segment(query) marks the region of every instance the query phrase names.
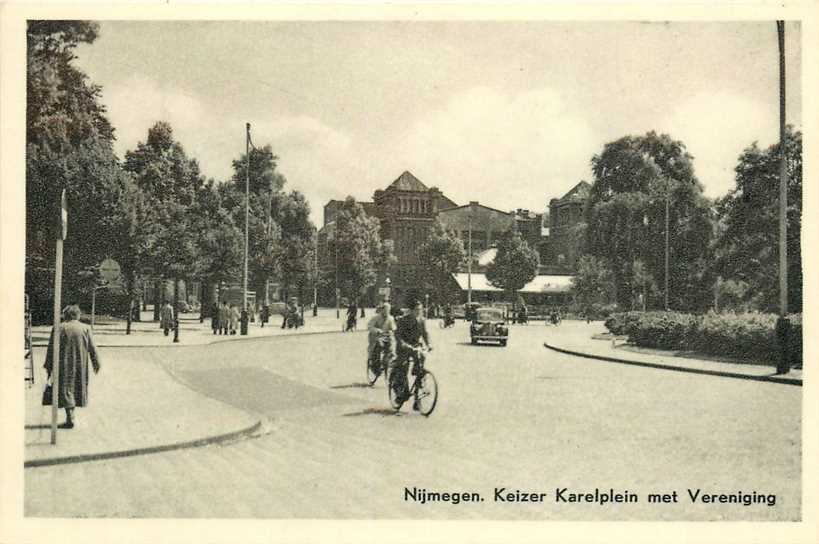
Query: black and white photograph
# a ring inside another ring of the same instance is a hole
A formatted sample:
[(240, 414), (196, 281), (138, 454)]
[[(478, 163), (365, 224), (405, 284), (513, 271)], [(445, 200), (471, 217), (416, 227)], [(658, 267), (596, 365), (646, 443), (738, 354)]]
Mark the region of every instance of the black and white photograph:
[[(807, 175), (816, 173), (816, 28), (817, 4), (809, 2), (730, 17), (703, 8), (697, 17), (629, 12), (568, 17), (558, 5), (492, 17), (475, 5), (448, 12), (331, 7), (279, 12), (227, 7), (206, 16), (191, 9), (164, 13), (24, 10), (5, 16), (4, 46), (19, 83), (4, 87), (4, 165), (3, 180), (5, 389), (14, 389), (8, 427), (19, 493), (9, 542), (24, 542), (52, 520), (228, 520), (292, 521), (308, 532), (326, 522), (496, 522), (544, 541), (561, 522), (658, 522), (708, 522), (701, 541), (739, 541), (724, 522), (778, 522), (763, 529), (789, 543), (816, 539), (816, 383), (803, 382), (803, 338), (811, 352), (810, 283), (811, 206), (803, 194), (803, 131)], [(414, 523), (377, 541), (509, 541), (502, 531), (467, 537)], [(371, 541), (368, 531), (351, 538), (326, 533), (323, 542)], [(576, 541), (609, 542), (624, 536), (601, 533)], [(272, 530), (269, 541), (298, 542), (299, 537)]]

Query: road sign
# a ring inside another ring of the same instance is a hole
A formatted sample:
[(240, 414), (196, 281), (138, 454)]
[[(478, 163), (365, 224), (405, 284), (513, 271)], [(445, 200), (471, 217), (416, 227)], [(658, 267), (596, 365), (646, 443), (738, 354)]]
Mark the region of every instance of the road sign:
[(107, 258), (101, 263), (100, 268), (100, 273), (105, 280), (109, 283), (113, 283), (117, 281), (120, 277), (121, 271), (120, 265), (113, 259)]

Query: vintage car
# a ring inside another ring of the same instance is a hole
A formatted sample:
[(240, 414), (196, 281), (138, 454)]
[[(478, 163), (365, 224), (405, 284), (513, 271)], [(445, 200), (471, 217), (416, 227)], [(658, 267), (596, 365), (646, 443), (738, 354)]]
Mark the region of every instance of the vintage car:
[(472, 344), (476, 344), (480, 341), (497, 342), (502, 346), (506, 345), (508, 340), (509, 332), (508, 326), (502, 309), (490, 307), (482, 307), (475, 310), (475, 316), (470, 326), (470, 334)]

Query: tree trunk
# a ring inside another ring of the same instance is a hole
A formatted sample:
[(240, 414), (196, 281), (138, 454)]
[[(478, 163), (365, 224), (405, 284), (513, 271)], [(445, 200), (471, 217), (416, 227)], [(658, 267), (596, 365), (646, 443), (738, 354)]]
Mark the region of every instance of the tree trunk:
[(200, 282), (200, 290), (199, 294), (200, 310), (200, 323), (203, 323), (205, 318), (207, 317), (206, 313), (208, 312), (209, 303), (207, 302), (207, 298), (208, 284), (207, 279), (201, 277)]
[[(159, 322), (160, 306), (160, 301), (164, 301), (164, 286), (162, 286), (161, 280), (154, 280), (153, 307), (153, 322)], [(159, 293), (161, 289), (162, 293)]]
[(134, 282), (129, 273), (129, 277), (126, 281), (126, 291), (128, 295), (128, 300), (129, 302), (127, 310), (126, 329), (126, 335), (130, 335), (131, 331), (131, 325), (133, 313), (133, 302), (134, 298), (133, 289)]

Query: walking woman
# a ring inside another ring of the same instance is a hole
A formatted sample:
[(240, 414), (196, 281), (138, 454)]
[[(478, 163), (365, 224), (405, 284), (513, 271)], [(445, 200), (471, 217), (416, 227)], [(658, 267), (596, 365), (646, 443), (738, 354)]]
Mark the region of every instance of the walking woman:
[[(79, 306), (71, 305), (64, 312), (64, 319), (60, 329), (60, 361), (59, 384), (54, 384), (52, 399), (56, 396), (59, 408), (65, 408), (66, 421), (58, 427), (65, 429), (73, 429), (75, 420), (74, 407), (86, 407), (88, 403), (89, 368), (89, 359), (96, 375), (100, 369), (100, 359), (89, 327), (78, 320), (81, 314)], [(44, 366), (50, 379), (53, 368), (53, 353), (54, 331), (52, 331), (47, 350), (46, 359)]]

